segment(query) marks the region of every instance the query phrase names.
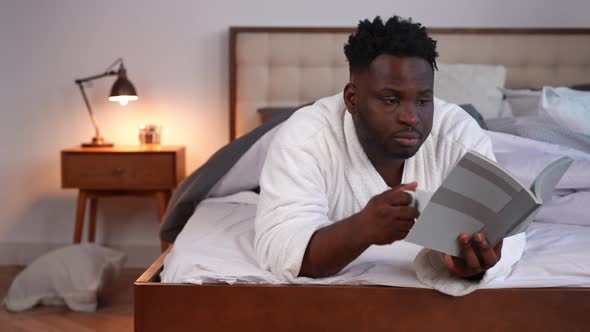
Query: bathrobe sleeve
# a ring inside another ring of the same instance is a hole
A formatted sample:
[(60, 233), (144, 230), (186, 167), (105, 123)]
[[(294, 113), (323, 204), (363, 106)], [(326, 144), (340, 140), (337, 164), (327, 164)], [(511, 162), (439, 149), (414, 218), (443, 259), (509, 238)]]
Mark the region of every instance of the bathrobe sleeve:
[(328, 201), (326, 191), (326, 180), (322, 171), (320, 164), (329, 160), (322, 160), (318, 159), (317, 145), (315, 149), (306, 149), (306, 144), (299, 144), (295, 147), (284, 143), (279, 137), (270, 147), (261, 176), (261, 193), (255, 223), (255, 248), (259, 264), (264, 268), (291, 283), (298, 276), (306, 248), (311, 237), (316, 230), (332, 223), (328, 218)]

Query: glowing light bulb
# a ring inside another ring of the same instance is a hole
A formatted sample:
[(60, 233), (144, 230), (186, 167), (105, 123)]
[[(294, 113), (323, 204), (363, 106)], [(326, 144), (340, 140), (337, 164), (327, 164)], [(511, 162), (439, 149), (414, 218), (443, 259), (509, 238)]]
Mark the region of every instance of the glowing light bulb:
[(124, 95), (120, 96), (113, 96), (109, 97), (109, 100), (114, 102), (118, 102), (121, 106), (126, 106), (130, 100), (131, 101), (138, 100), (138, 97), (136, 96), (127, 95)]

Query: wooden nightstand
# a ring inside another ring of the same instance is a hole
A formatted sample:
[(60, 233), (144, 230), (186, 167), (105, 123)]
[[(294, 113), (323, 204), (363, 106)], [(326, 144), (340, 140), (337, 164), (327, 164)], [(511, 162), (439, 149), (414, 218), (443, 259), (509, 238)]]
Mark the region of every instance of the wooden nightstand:
[[(126, 195), (145, 196), (156, 196), (158, 204), (158, 220), (160, 224), (173, 190), (185, 176), (185, 148), (181, 146), (144, 147), (136, 146), (117, 146), (106, 148), (87, 148), (75, 147), (61, 151), (62, 188), (79, 188), (73, 243), (81, 242), (86, 206), (86, 199), (90, 200), (89, 226), (88, 241), (94, 243), (96, 223), (96, 213), (98, 205), (98, 198), (105, 197)], [(168, 244), (161, 241), (162, 251), (167, 248)]]

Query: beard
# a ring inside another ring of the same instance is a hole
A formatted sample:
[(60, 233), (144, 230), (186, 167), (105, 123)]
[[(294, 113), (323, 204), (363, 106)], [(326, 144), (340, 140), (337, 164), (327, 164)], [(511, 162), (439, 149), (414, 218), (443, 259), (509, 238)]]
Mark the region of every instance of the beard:
[[(396, 146), (395, 135), (399, 133), (399, 131), (389, 135), (384, 139), (380, 138), (371, 127), (361, 111), (357, 110), (356, 114), (353, 118), (356, 133), (363, 149), (367, 152), (368, 149), (388, 159), (408, 159), (412, 157), (416, 154), (423, 142), (421, 142), (414, 148), (405, 148)], [(410, 127), (404, 132), (409, 132), (418, 133), (422, 138), (422, 134), (414, 128)]]

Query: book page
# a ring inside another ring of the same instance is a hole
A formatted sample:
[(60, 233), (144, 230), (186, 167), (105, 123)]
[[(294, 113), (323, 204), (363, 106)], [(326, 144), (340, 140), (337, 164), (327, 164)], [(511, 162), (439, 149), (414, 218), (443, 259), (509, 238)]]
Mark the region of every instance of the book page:
[(543, 170), (535, 179), (531, 186), (531, 190), (536, 196), (540, 202), (547, 202), (551, 199), (553, 190), (574, 161), (573, 159), (566, 156), (559, 159), (553, 162), (543, 169)]
[[(524, 231), (534, 219), (540, 209), (540, 205), (550, 200), (555, 187), (573, 162), (573, 158), (563, 157), (545, 167), (537, 177), (531, 186), (531, 190), (535, 195), (535, 202), (529, 202), (531, 198), (528, 194), (521, 193), (510, 205), (499, 214), (500, 225), (490, 225), (481, 230), (491, 243), (497, 243), (505, 237), (514, 235)], [(522, 209), (526, 206), (532, 206), (529, 213), (528, 210), (523, 216)], [(521, 215), (520, 219), (514, 216)], [(507, 224), (512, 222), (512, 226)]]

